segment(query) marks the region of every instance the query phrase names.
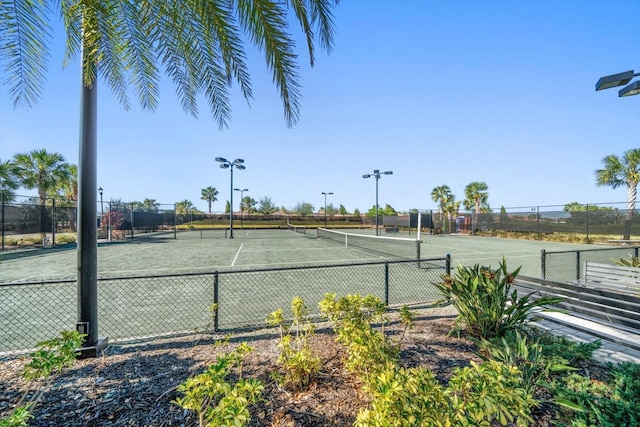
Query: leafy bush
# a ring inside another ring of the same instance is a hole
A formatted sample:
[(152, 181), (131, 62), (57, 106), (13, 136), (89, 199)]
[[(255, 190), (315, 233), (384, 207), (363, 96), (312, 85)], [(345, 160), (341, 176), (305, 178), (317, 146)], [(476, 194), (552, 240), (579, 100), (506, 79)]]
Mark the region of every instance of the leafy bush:
[(76, 236), (72, 234), (64, 234), (60, 235), (57, 235), (55, 241), (56, 244), (65, 244), (76, 243)]
[(457, 331), (459, 335), (463, 321), (472, 336), (479, 338), (503, 337), (508, 331), (519, 329), (529, 321), (533, 309), (562, 301), (560, 297), (541, 297), (535, 300), (531, 298), (532, 293), (519, 298), (517, 290), (511, 288), (521, 268), (509, 273), (507, 269), (506, 261), (503, 259), (498, 268), (482, 267), (477, 264), (473, 267), (461, 266), (457, 268), (454, 277), (444, 275), (442, 283), (434, 283), (442, 295), (455, 306), (458, 311), (454, 328), (451, 332)]
[[(85, 335), (75, 331), (62, 331), (58, 337), (37, 344), (37, 350), (30, 355), (31, 359), (23, 371), (23, 377), (28, 381), (29, 386), (10, 415), (4, 419), (0, 420), (0, 427), (20, 427), (28, 425), (28, 420), (33, 418), (31, 411), (36, 406), (45, 390), (50, 387), (53, 381), (53, 377), (63, 371), (64, 368), (72, 365), (76, 358), (76, 350), (82, 345)], [(36, 380), (43, 380), (37, 384)], [(35, 393), (31, 392), (35, 389)]]
[(610, 365), (612, 380), (608, 383), (575, 374), (568, 376), (558, 383), (555, 392), (558, 396), (571, 401), (584, 408), (584, 411), (579, 412), (563, 411), (561, 415), (562, 420), (571, 424), (560, 424), (578, 427), (595, 425), (603, 427), (640, 426), (640, 413), (638, 409), (640, 405), (640, 365), (631, 363), (623, 363), (618, 365)]
[[(205, 372), (187, 380), (178, 386), (178, 391), (185, 395), (172, 402), (185, 409), (192, 410), (198, 413), (200, 426), (242, 426), (247, 425), (250, 419), (249, 406), (257, 401), (263, 391), (264, 387), (260, 381), (252, 379), (246, 380), (242, 378), (242, 361), (253, 349), (244, 343), (239, 345), (237, 349), (229, 353), (219, 355), (215, 363), (209, 366)], [(239, 380), (232, 384), (228, 380), (234, 370)]]
[(281, 352), (277, 362), (285, 368), (285, 381), (292, 385), (294, 389), (301, 390), (306, 388), (314, 378), (320, 368), (320, 359), (312, 353), (309, 341), (315, 330), (308, 317), (308, 310), (302, 298), (296, 296), (292, 301), (291, 309), (293, 314), (293, 320), (289, 326), (281, 308), (268, 315), (267, 321), (270, 325), (279, 327), (280, 333), (280, 340), (279, 345)]
[(640, 258), (636, 257), (632, 255), (629, 255), (629, 258), (621, 258), (617, 260), (614, 260), (614, 263), (621, 266), (632, 267), (640, 267)]

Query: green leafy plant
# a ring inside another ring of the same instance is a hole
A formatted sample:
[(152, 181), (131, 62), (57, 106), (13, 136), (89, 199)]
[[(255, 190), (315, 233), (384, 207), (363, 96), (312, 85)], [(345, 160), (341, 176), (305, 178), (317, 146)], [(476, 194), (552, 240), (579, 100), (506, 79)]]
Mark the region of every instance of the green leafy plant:
[[(349, 295), (339, 298), (334, 294), (326, 294), (324, 299), (319, 303), (321, 315), (331, 321), (337, 336), (336, 341), (348, 347), (349, 355), (346, 366), (351, 372), (366, 377), (374, 372), (389, 361), (396, 361), (398, 357), (399, 347), (386, 339), (384, 327), (390, 321), (386, 315), (387, 307), (380, 298), (370, 295), (363, 297), (359, 295)], [(375, 323), (380, 325), (380, 331), (376, 330), (371, 326)]]
[(560, 302), (564, 298), (556, 297), (541, 297), (536, 299), (532, 298), (533, 293), (519, 297), (516, 289), (511, 289), (521, 268), (508, 272), (506, 262), (503, 258), (498, 268), (482, 267), (477, 264), (472, 267), (462, 266), (458, 267), (453, 277), (447, 275), (442, 277), (443, 282), (434, 284), (447, 301), (451, 302), (458, 311), (453, 331), (459, 334), (463, 323), (467, 325), (470, 335), (479, 338), (503, 337), (507, 331), (519, 329), (528, 322), (536, 319), (530, 317), (533, 309)]
[[(576, 370), (577, 369), (569, 365), (567, 360), (557, 355), (546, 355), (543, 346), (537, 341), (528, 341), (527, 336), (517, 331), (493, 341), (482, 340), (480, 344), (483, 350), (478, 355), (484, 360), (496, 360), (508, 366), (518, 366), (522, 381), (522, 386), (529, 394), (534, 395), (539, 388), (550, 388), (549, 383), (551, 374), (563, 373)], [(554, 403), (568, 406), (575, 409), (569, 402), (559, 400)]]
[(278, 361), (285, 370), (284, 382), (291, 385), (294, 389), (301, 390), (306, 388), (311, 382), (320, 369), (320, 359), (311, 352), (310, 339), (315, 331), (314, 325), (310, 322), (308, 309), (302, 298), (296, 297), (292, 299), (291, 310), (294, 318), (289, 326), (282, 309), (277, 310), (268, 316), (267, 321), (270, 325), (279, 327), (280, 335), (280, 341), (278, 345), (281, 351)]
[(455, 371), (447, 387), (440, 385), (431, 370), (416, 368), (402, 368), (389, 361), (378, 372), (370, 376), (364, 387), (364, 391), (372, 397), (370, 407), (359, 411), (355, 426), (360, 427), (384, 426), (411, 427), (418, 425), (433, 426), (468, 426), (491, 425), (492, 420), (504, 425), (514, 422), (516, 426), (525, 426), (531, 424), (530, 409), (537, 403), (521, 385), (519, 370), (496, 361), (488, 361), (482, 364), (471, 362), (471, 366)]
[[(219, 355), (215, 363), (210, 365), (205, 372), (188, 379), (178, 386), (178, 391), (184, 394), (172, 402), (185, 409), (197, 411), (200, 426), (241, 426), (248, 425), (250, 418), (249, 405), (254, 404), (260, 396), (264, 388), (260, 381), (253, 379), (242, 379), (242, 361), (254, 349), (243, 342), (232, 352)], [(229, 378), (233, 372), (239, 379), (234, 383), (230, 383)]]
[(610, 365), (612, 380), (608, 382), (602, 381), (576, 374), (569, 375), (558, 382), (555, 394), (574, 403), (585, 410), (578, 412), (563, 410), (560, 416), (561, 420), (570, 424), (563, 424), (577, 427), (594, 425), (605, 427), (636, 426), (640, 425), (640, 416), (638, 410), (640, 406), (640, 365), (632, 363), (624, 363), (617, 365)]
[[(199, 343), (204, 337), (208, 333), (209, 333), (215, 321), (219, 306), (217, 303), (213, 303), (208, 307), (209, 317), (207, 324), (201, 329), (195, 327), (194, 334), (194, 340), (193, 345), (194, 347), (199, 344)], [(200, 335), (198, 336), (198, 332)]]
[(23, 377), (29, 385), (17, 403), (15, 408), (8, 417), (0, 421), (0, 426), (27, 426), (29, 419), (33, 418), (31, 412), (41, 398), (43, 393), (50, 387), (56, 375), (60, 373), (67, 367), (71, 366), (76, 358), (76, 351), (82, 345), (85, 335), (75, 331), (62, 331), (58, 337), (38, 343), (36, 351), (30, 354), (31, 359), (22, 372)]
[(614, 263), (621, 266), (631, 267), (635, 267), (640, 268), (640, 258), (634, 256), (630, 254), (628, 258), (619, 258), (618, 260), (614, 260)]

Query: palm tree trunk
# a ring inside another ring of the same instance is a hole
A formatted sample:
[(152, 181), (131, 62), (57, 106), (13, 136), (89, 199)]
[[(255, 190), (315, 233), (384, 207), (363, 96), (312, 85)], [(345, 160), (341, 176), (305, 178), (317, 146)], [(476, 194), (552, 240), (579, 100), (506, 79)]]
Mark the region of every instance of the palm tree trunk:
[(628, 183), (627, 200), (627, 210), (625, 219), (623, 240), (630, 240), (631, 236), (631, 224), (635, 211), (637, 192), (637, 187)]

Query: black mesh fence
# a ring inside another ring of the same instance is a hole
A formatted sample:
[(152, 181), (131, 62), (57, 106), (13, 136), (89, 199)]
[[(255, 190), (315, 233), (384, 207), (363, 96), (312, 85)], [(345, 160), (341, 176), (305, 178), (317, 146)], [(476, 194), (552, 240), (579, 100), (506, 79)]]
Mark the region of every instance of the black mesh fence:
[(583, 274), (582, 270), (585, 261), (610, 264), (619, 259), (624, 258), (628, 259), (633, 256), (638, 257), (640, 247), (636, 246), (624, 246), (617, 248), (603, 248), (567, 251), (558, 251), (548, 252), (543, 250), (541, 256), (541, 263), (542, 279), (559, 282), (574, 281), (582, 278)]
[[(266, 317), (279, 308), (289, 309), (293, 297), (301, 296), (313, 314), (318, 314), (318, 303), (326, 293), (373, 295), (381, 297), (390, 307), (438, 301), (439, 297), (433, 283), (441, 281), (441, 275), (450, 273), (450, 258), (445, 258), (360, 263), (171, 275), (104, 278), (98, 280), (100, 335), (108, 337), (111, 342), (125, 341), (142, 338), (193, 333), (204, 329), (211, 320), (211, 330), (226, 330), (250, 326), (264, 326)], [(75, 328), (77, 304), (76, 280), (40, 282), (0, 283), (0, 298), (3, 314), (0, 318), (0, 353), (22, 351), (33, 348), (37, 342), (49, 339), (61, 331)], [(215, 302), (220, 308), (213, 319), (208, 309)]]
[(612, 239), (620, 239), (626, 236), (633, 236), (637, 239), (640, 235), (640, 210), (628, 211), (625, 203), (578, 205), (575, 209), (570, 206), (539, 206), (512, 208), (503, 208), (492, 213), (472, 214), (464, 214), (454, 222), (454, 226), (460, 231), (493, 232), (499, 235), (505, 233), (536, 233), (541, 239), (543, 235), (562, 233), (582, 235), (583, 241), (588, 242), (593, 238), (599, 236), (608, 236)]

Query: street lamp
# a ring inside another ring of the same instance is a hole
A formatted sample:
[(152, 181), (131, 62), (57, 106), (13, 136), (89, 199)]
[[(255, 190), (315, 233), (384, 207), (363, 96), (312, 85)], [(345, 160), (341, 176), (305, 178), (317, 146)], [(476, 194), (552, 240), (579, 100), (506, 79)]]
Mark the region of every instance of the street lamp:
[(241, 200), (240, 204), (241, 216), (241, 229), (243, 229), (243, 215), (242, 204), (244, 199), (243, 198), (243, 194), (245, 191), (249, 191), (249, 190), (245, 188), (245, 189), (234, 188), (234, 191), (240, 191), (241, 193)]
[[(628, 84), (634, 77), (640, 76), (640, 73), (634, 73), (633, 69), (628, 71), (603, 77), (600, 78), (596, 84), (596, 91), (612, 88)], [(636, 81), (618, 91), (619, 97), (636, 95), (640, 94), (640, 81)]]
[(101, 224), (100, 224), (102, 227), (102, 222), (104, 214), (103, 207), (103, 188), (99, 186), (98, 191), (100, 195), (101, 211), (101, 219), (100, 217)]
[(230, 168), (230, 190), (230, 227), (229, 238), (233, 238), (233, 187), (233, 171), (234, 167), (240, 170), (244, 170), (245, 168), (243, 159), (236, 159), (232, 161), (228, 161), (227, 159), (220, 157), (216, 157), (215, 160), (221, 163), (219, 168), (225, 169)]
[(324, 195), (324, 227), (327, 228), (327, 197), (328, 195), (332, 195), (335, 193), (331, 192), (323, 192), (320, 194)]
[(375, 203), (376, 217), (376, 236), (380, 235), (379, 234), (379, 221), (378, 208), (379, 210), (378, 201), (378, 181), (382, 175), (391, 175), (394, 173), (391, 171), (387, 171), (381, 172), (378, 170), (374, 170), (372, 174), (365, 174), (361, 177), (365, 178), (375, 177), (376, 183), (376, 199)]

